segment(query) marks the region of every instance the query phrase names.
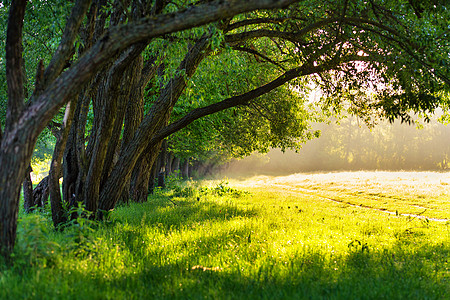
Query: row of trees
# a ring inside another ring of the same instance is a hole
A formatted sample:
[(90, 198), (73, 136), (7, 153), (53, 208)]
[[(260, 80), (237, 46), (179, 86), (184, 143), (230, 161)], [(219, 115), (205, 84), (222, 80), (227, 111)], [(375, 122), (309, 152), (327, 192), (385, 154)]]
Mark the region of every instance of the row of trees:
[[(318, 121), (343, 108), (363, 117), (369, 122), (375, 118), (399, 118), (410, 122), (409, 110), (431, 112), (444, 101), (449, 81), (448, 72), (448, 10), (445, 4), (431, 1), (349, 0), (336, 1), (318, 0), (212, 0), (112, 0), (38, 1), (15, 0), (5, 2), (0, 8), (4, 29), (1, 41), (5, 46), (1, 59), (8, 88), (1, 86), (2, 100), (6, 102), (0, 139), (0, 243), (2, 255), (8, 258), (15, 240), (20, 187), (27, 173), (33, 150), (41, 133), (47, 128), (57, 137), (48, 180), (53, 221), (56, 227), (66, 221), (62, 203), (81, 203), (99, 219), (122, 199), (140, 201), (146, 198), (151, 174), (164, 140), (170, 136), (168, 146), (178, 158), (240, 156), (256, 151), (268, 151), (269, 147), (295, 148), (318, 134), (310, 128), (310, 121)], [(323, 96), (319, 103), (310, 103), (307, 94), (312, 85), (322, 90)], [(59, 184), (61, 174), (63, 178), (62, 195)]]

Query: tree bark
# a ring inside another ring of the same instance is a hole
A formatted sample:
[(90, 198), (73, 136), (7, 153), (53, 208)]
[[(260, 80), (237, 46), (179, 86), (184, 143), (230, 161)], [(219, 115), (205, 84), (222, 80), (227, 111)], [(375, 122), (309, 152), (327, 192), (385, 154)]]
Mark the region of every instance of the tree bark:
[(181, 168), (181, 175), (183, 179), (188, 179), (189, 177), (189, 158), (186, 158), (183, 162)]
[[(146, 76), (146, 72), (151, 72), (150, 76), (154, 75), (156, 69), (154, 66), (154, 59), (145, 66), (147, 68), (151, 65), (151, 69), (144, 69), (142, 54), (136, 60), (137, 67), (136, 72), (138, 72), (133, 81), (132, 91), (131, 96), (127, 104), (126, 112), (124, 122), (123, 137), (121, 143), (121, 152), (131, 139), (143, 118), (144, 102), (144, 89), (150, 79), (144, 78)], [(130, 196), (130, 180), (125, 185), (121, 197), (121, 202), (128, 203)]]
[(23, 183), (23, 191), (24, 205), (24, 209), (25, 213), (29, 213), (34, 205), (33, 200), (33, 189), (31, 177), (30, 172), (31, 174), (32, 170), (31, 166), (29, 166), (26, 171), (26, 175), (24, 180)]
[[(209, 43), (209, 39), (205, 36), (198, 41), (190, 50), (178, 68), (179, 74), (170, 80), (165, 87), (136, 132), (133, 138), (121, 153), (120, 158), (121, 164), (117, 164), (112, 171), (105, 185), (100, 194), (100, 208), (105, 211), (109, 211), (115, 206), (126, 183), (129, 179), (132, 171), (137, 161), (144, 151), (148, 153), (153, 150), (156, 143), (146, 143), (147, 137), (152, 136), (163, 127), (167, 125), (172, 109), (184, 90), (187, 84), (186, 78), (190, 78), (194, 73), (200, 63), (208, 54), (210, 50)], [(155, 158), (158, 154), (154, 154)]]
[(152, 194), (154, 191), (155, 186), (155, 182), (157, 175), (159, 156), (158, 156), (155, 161), (151, 169), (148, 185), (148, 194)]
[(49, 193), (49, 188), (48, 184), (49, 176), (45, 176), (34, 189), (33, 192), (33, 201), (31, 205), (32, 207), (34, 206), (39, 207), (43, 207), (48, 203)]
[(67, 221), (64, 213), (62, 199), (59, 181), (61, 171), (62, 171), (61, 165), (67, 140), (71, 129), (71, 125), (77, 104), (77, 98), (76, 98), (67, 104), (64, 120), (62, 127), (55, 135), (57, 138), (51, 163), (49, 174), (49, 188), (53, 225), (57, 230), (60, 226), (60, 225)]
[(142, 167), (138, 168), (135, 167), (135, 170), (139, 170), (141, 173), (134, 175), (131, 183), (131, 187), (132, 187), (130, 195), (131, 199), (136, 202), (146, 202), (148, 194), (149, 187), (149, 183), (152, 171), (152, 165), (154, 165), (158, 157), (159, 150), (161, 147), (161, 143), (156, 144), (149, 152), (144, 154), (144, 156), (139, 165)]
[[(100, 103), (98, 107), (102, 109), (98, 128), (95, 131), (95, 142), (92, 153), (84, 187), (83, 196), (84, 202), (86, 209), (94, 213), (94, 218), (98, 207), (98, 199), (102, 184), (102, 177), (107, 178), (114, 154), (116, 149), (125, 111), (125, 105), (120, 105), (120, 100), (125, 100), (120, 97), (120, 89), (123, 78), (123, 73), (141, 52), (145, 48), (146, 44), (138, 44), (125, 51), (113, 66), (106, 79), (104, 88), (100, 90), (101, 94), (96, 97)], [(130, 91), (129, 87), (125, 95), (127, 99)]]
[(27, 1), (25, 0), (12, 1), (8, 21), (6, 48), (6, 75), (8, 90), (8, 107), (5, 125), (5, 132), (11, 131), (13, 127), (24, 107), (24, 70), (22, 53), (23, 51), (22, 39), (23, 23)]
[[(117, 100), (116, 118), (112, 124), (112, 134), (107, 147), (107, 152), (105, 158), (105, 162), (102, 173), (102, 179), (101, 186), (105, 183), (114, 165), (114, 157), (117, 156), (120, 151), (120, 137), (124, 124), (124, 120), (126, 116), (133, 113), (127, 109), (130, 102), (136, 102), (139, 107), (134, 113), (136, 113), (143, 115), (143, 90), (145, 86), (140, 86), (142, 67), (143, 69), (143, 59), (140, 53), (144, 50), (147, 44), (141, 43), (133, 47), (132, 53), (128, 54), (130, 57), (123, 63), (126, 63), (123, 75), (120, 80), (119, 94)], [(123, 135), (131, 135), (135, 132), (131, 133), (124, 130)], [(139, 121), (143, 119), (138, 117)]]
[(176, 157), (174, 157), (171, 168), (172, 169), (172, 173), (176, 173), (173, 175), (178, 177), (180, 175), (178, 174), (180, 171), (180, 158)]
[(2, 168), (0, 175), (0, 254), (8, 260), (14, 246), (16, 233), (20, 191), (20, 186), (31, 158), (30, 143), (34, 145), (33, 141), (27, 141), (27, 139), (20, 139), (11, 134), (11, 131), (16, 130), (15, 125), (24, 105), (22, 42), (22, 35), (24, 15), (27, 2), (26, 0), (12, 1), (10, 9), (8, 21), (6, 48), (6, 69), (8, 92), (8, 107), (4, 134), (1, 141), (0, 165)]

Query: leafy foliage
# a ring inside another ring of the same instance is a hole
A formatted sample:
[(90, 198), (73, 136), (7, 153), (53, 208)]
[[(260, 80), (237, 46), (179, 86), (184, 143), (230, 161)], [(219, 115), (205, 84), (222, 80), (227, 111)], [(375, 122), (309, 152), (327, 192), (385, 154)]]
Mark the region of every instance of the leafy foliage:
[[(47, 66), (59, 43), (66, 21), (65, 17), (68, 13), (74, 4), (70, 1), (55, 0), (50, 6), (46, 1), (33, 1), (28, 6), (25, 14), (23, 44), (23, 57), (25, 64), (25, 77), (26, 101), (33, 93), (37, 69), (40, 59)], [(0, 124), (3, 128), (6, 116), (7, 102), (6, 62), (5, 59), (6, 33), (9, 4), (6, 3), (0, 7), (0, 27), (4, 29), (0, 31)], [(54, 138), (49, 130), (45, 128), (38, 141), (35, 153), (35, 157), (42, 159), (45, 155), (53, 152), (53, 149), (49, 150), (54, 145)], [(54, 119), (57, 122), (61, 122), (65, 112), (62, 110)]]
[[(319, 135), (318, 131), (311, 130), (310, 123), (326, 119), (330, 110), (334, 113), (344, 110), (357, 115), (370, 126), (385, 118), (392, 122), (399, 118), (403, 122), (412, 123), (414, 114), (421, 113), (425, 120), (440, 106), (445, 106), (449, 83), (448, 70), (442, 67), (448, 59), (446, 55), (449, 51), (447, 24), (449, 10), (444, 6), (434, 6), (423, 10), (419, 17), (414, 6), (406, 2), (388, 1), (381, 3), (367, 1), (325, 2), (303, 1), (288, 11), (270, 12), (255, 12), (234, 18), (234, 23), (247, 20), (269, 18), (270, 22), (255, 23), (226, 32), (222, 50), (206, 60), (194, 77), (184, 96), (175, 107), (173, 117), (175, 121), (187, 111), (216, 102), (221, 99), (243, 93), (280, 75), (284, 70), (301, 65), (326, 65), (342, 61), (334, 68), (308, 75), (251, 102), (247, 105), (238, 107), (207, 117), (190, 125), (171, 138), (171, 150), (181, 156), (219, 158), (242, 157), (255, 151), (266, 152), (271, 148), (299, 149), (302, 143)], [(259, 31), (265, 33), (231, 46), (227, 42), (233, 36), (255, 33)], [(311, 89), (320, 90), (321, 98), (313, 108), (310, 104), (309, 93)], [(281, 32), (297, 32), (297, 36), (293, 35), (287, 37)], [(318, 30), (301, 31), (307, 28), (316, 26)]]
[(82, 203), (78, 203), (78, 207), (73, 207), (68, 210), (67, 213), (69, 220), (66, 224), (62, 224), (62, 226), (67, 233), (66, 236), (70, 242), (66, 246), (65, 250), (76, 255), (77, 256), (90, 257), (96, 253), (95, 239), (91, 236), (99, 226), (99, 222), (91, 219), (92, 213), (86, 210)]
[(23, 216), (19, 221), (18, 229), (20, 238), (19, 239), (15, 249), (15, 263), (19, 266), (27, 268), (30, 267), (42, 268), (51, 267), (58, 262), (59, 256), (61, 252), (61, 245), (51, 239), (50, 231), (46, 221), (43, 217), (37, 214), (28, 214)]

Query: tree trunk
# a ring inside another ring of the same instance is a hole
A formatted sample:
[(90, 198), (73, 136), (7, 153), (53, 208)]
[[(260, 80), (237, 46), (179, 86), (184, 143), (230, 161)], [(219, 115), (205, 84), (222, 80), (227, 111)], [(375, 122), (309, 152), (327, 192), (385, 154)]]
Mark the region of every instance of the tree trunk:
[[(143, 118), (144, 104), (144, 89), (150, 79), (154, 76), (156, 68), (155, 61), (154, 59), (149, 60), (144, 67), (142, 54), (135, 59), (136, 68), (134, 72), (135, 76), (129, 101), (128, 100), (124, 122), (123, 137), (121, 143), (121, 152), (127, 146)], [(125, 184), (120, 200), (123, 203), (128, 203), (132, 194), (131, 189), (131, 182), (129, 181)], [(140, 167), (136, 166), (139, 170), (132, 171), (140, 173)]]
[[(2, 154), (0, 157), (0, 164), (2, 167), (2, 172), (0, 172), (0, 197), (1, 201), (0, 212), (1, 219), (0, 224), (0, 231), (1, 253), (4, 257), (8, 258), (14, 247), (17, 225), (17, 221), (19, 204), (20, 188), (32, 154), (32, 150), (35, 141), (29, 141), (28, 143), (24, 140), (10, 145), (4, 145), (7, 143), (2, 143)], [(4, 139), (8, 136), (5, 134)], [(10, 175), (14, 173), (14, 177)], [(21, 150), (23, 147), (26, 149)]]
[(141, 172), (138, 174), (133, 174), (131, 182), (131, 187), (132, 187), (130, 195), (131, 199), (136, 202), (146, 202), (148, 194), (149, 186), (149, 182), (151, 175), (152, 171), (152, 167), (157, 159), (159, 150), (162, 144), (160, 143), (157, 145), (147, 153), (145, 153), (139, 164), (140, 168), (135, 167), (135, 171), (137, 169)]
[(155, 134), (168, 123), (173, 108), (187, 85), (187, 78), (192, 77), (201, 61), (209, 54), (210, 50), (209, 38), (203, 36), (188, 52), (178, 68), (180, 74), (171, 79), (167, 84), (143, 121), (130, 142), (121, 153), (120, 158), (121, 163), (116, 165), (113, 170), (100, 194), (100, 201), (101, 209), (109, 211), (115, 206), (126, 183), (130, 178), (132, 170), (141, 154), (145, 151), (149, 152), (160, 141), (156, 141), (152, 143), (147, 139)]
[(188, 179), (189, 177), (189, 158), (186, 158), (183, 162), (181, 166), (181, 175), (183, 179)]
[(24, 108), (24, 82), (22, 48), (22, 37), (23, 23), (27, 1), (25, 0), (18, 0), (11, 3), (9, 14), (6, 41), (6, 74), (8, 90), (8, 107), (5, 125), (5, 131), (2, 137), (1, 144), (0, 165), (2, 169), (0, 174), (0, 254), (9, 261), (15, 242), (21, 183), (25, 177), (26, 170), (30, 162), (35, 140), (27, 140), (25, 135), (10, 133), (22, 127), (16, 123)]
[[(105, 183), (114, 165), (114, 156), (117, 156), (120, 151), (120, 137), (124, 123), (124, 119), (127, 114), (138, 114), (142, 115), (143, 105), (143, 91), (144, 87), (139, 86), (143, 64), (143, 59), (140, 54), (147, 44), (138, 44), (133, 48), (133, 52), (129, 54), (130, 58), (126, 60), (127, 65), (125, 67), (124, 73), (121, 79), (119, 89), (120, 93), (117, 102), (116, 117), (113, 123), (112, 135), (107, 146), (107, 151), (103, 168), (101, 186)], [(137, 111), (132, 112), (128, 111), (130, 101), (131, 103), (137, 102), (139, 107)], [(133, 133), (123, 131), (124, 136), (134, 134)], [(139, 121), (143, 119), (140, 116)]]
[(49, 188), (48, 184), (49, 176), (45, 176), (34, 189), (33, 192), (33, 200), (31, 203), (31, 208), (35, 207), (33, 206), (39, 207), (43, 207), (48, 203), (49, 193)]
[(64, 179), (62, 184), (63, 196), (63, 201), (70, 206), (75, 205), (75, 200), (79, 194), (76, 189), (78, 177), (80, 172), (82, 172), (79, 167), (79, 163), (77, 158), (76, 143), (76, 133), (77, 123), (78, 119), (76, 114), (71, 127), (63, 157), (63, 177)]
[(125, 107), (119, 104), (121, 90), (120, 92), (121, 83), (124, 79), (123, 73), (129, 65), (142, 51), (146, 46), (143, 44), (138, 44), (124, 52), (115, 64), (114, 64), (105, 81), (103, 89), (99, 89), (99, 94), (97, 95), (98, 107), (101, 111), (100, 120), (96, 129), (95, 127), (95, 138), (83, 192), (83, 197), (86, 209), (92, 212), (94, 218), (97, 210), (99, 195), (102, 185), (102, 177), (109, 173), (105, 168), (109, 169), (112, 163), (113, 156), (118, 142), (114, 140), (120, 136), (113, 130), (120, 130), (122, 126), (114, 126), (120, 123), (121, 125), (125, 111)]
[(30, 172), (31, 174), (32, 170), (31, 166), (29, 166), (26, 171), (26, 175), (24, 180), (23, 183), (23, 191), (24, 205), (24, 209), (25, 213), (29, 213), (34, 205), (33, 202), (33, 189), (31, 177)]
[(69, 135), (69, 131), (71, 131), (71, 126), (77, 104), (77, 98), (76, 98), (67, 104), (64, 120), (61, 128), (59, 132), (55, 132), (56, 142), (49, 172), (49, 187), (53, 226), (58, 229), (60, 225), (67, 221), (65, 217), (65, 213), (63, 209), (62, 199), (59, 181), (61, 171), (62, 171), (61, 165), (66, 145)]
[(180, 168), (180, 158), (176, 157), (174, 157), (171, 168), (172, 169), (172, 173), (174, 173), (174, 176), (178, 177), (179, 176)]
[(57, 139), (52, 159), (49, 174), (49, 190), (51, 207), (52, 217), (53, 224), (55, 228), (59, 228), (61, 224), (65, 222), (64, 213), (60, 188), (59, 179), (59, 173), (61, 170), (61, 164), (65, 143), (63, 140), (63, 133), (60, 133), (60, 136), (57, 137)]
[(157, 172), (159, 164), (158, 165), (159, 157), (158, 155), (151, 169), (148, 185), (148, 194), (152, 194), (154, 192), (156, 176), (157, 176)]
[(173, 171), (172, 169), (172, 165), (174, 158), (174, 157), (173, 153), (169, 151), (167, 154), (167, 160), (165, 166), (166, 177), (170, 176), (171, 175)]

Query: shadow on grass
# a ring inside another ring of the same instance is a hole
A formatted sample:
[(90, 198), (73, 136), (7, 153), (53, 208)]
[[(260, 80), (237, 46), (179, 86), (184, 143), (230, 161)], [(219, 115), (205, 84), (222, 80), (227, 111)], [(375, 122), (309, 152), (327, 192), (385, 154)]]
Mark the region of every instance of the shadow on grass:
[[(156, 264), (147, 261), (146, 265), (134, 275), (130, 275), (111, 282), (111, 286), (120, 290), (128, 288), (130, 284), (134, 287), (133, 294), (135, 298), (196, 299), (204, 298), (217, 299), (445, 299), (450, 298), (450, 275), (447, 260), (450, 254), (450, 245), (427, 246), (425, 241), (412, 250), (404, 250), (404, 240), (400, 239), (391, 249), (380, 249), (361, 243), (349, 246), (348, 254), (341, 256), (332, 256), (328, 253), (312, 250), (300, 249), (290, 257), (289, 261), (268, 256), (262, 261), (248, 263), (255, 263), (254, 267), (246, 270), (247, 265), (237, 263), (226, 266), (197, 266), (199, 255), (205, 257), (216, 255), (232, 238), (241, 237), (236, 242), (241, 243), (241, 248), (249, 245), (244, 238), (252, 229), (244, 226), (231, 233), (222, 232), (201, 237), (204, 245), (196, 253), (168, 264), (162, 261)], [(146, 226), (159, 226), (167, 231), (203, 221), (228, 221), (234, 218), (251, 218), (258, 215), (258, 209), (239, 209), (231, 204), (220, 204), (213, 202), (204, 202), (200, 204), (194, 202), (168, 209), (155, 206), (154, 214), (146, 214), (144, 221)], [(135, 242), (144, 238), (134, 231), (130, 231), (124, 241), (133, 253), (139, 246)], [(156, 250), (148, 253), (149, 257), (157, 257), (165, 254)], [(173, 245), (174, 249), (187, 242), (181, 241)]]
[[(132, 205), (122, 210), (117, 211), (119, 222), (125, 222), (132, 226), (118, 226), (119, 230), (109, 235), (117, 234), (121, 250), (117, 250), (117, 259), (128, 265), (121, 269), (106, 269), (102, 257), (86, 258), (75, 266), (65, 265), (57, 269), (45, 268), (41, 270), (31, 269), (23, 274), (0, 274), (0, 299), (38, 298), (43, 299), (244, 299), (450, 299), (450, 277), (448, 259), (450, 252), (450, 244), (430, 246), (423, 241), (413, 248), (404, 245), (410, 242), (410, 232), (404, 237), (399, 237), (396, 245), (388, 249), (377, 249), (372, 245), (357, 243), (349, 246), (349, 252), (338, 257), (324, 250), (304, 247), (295, 250), (288, 256), (279, 258), (258, 248), (258, 242), (247, 240), (247, 235), (251, 230), (251, 222), (244, 222), (230, 231), (208, 232), (201, 237), (201, 246), (194, 240), (174, 240), (169, 249), (161, 249), (141, 244), (146, 238), (145, 228), (152, 227), (166, 235), (203, 222), (228, 222), (237, 219), (250, 219), (258, 216), (260, 211), (256, 207), (244, 208), (234, 205), (232, 201), (206, 201), (186, 200), (180, 205), (175, 206), (162, 197), (152, 202)], [(241, 260), (226, 261), (216, 260), (217, 265), (201, 265), (203, 258), (219, 256), (225, 252), (224, 257), (232, 257), (236, 254), (241, 255)], [(197, 248), (179, 259), (173, 258), (168, 262), (165, 257), (169, 252)], [(226, 249), (230, 242), (239, 245), (239, 249)], [(127, 252), (131, 256), (126, 260), (120, 252)], [(5, 282), (16, 282), (16, 284), (5, 286)], [(8, 281), (3, 281), (3, 276), (8, 277)]]
[[(156, 201), (140, 204), (134, 204), (122, 210), (117, 211), (119, 219), (126, 220), (132, 226), (126, 226), (120, 233), (123, 244), (132, 253), (139, 252), (143, 246), (142, 241), (146, 240), (147, 228), (151, 228), (164, 234), (176, 233), (182, 232), (186, 235), (196, 231), (200, 227), (207, 223), (209, 225), (215, 223), (225, 223), (234, 219), (247, 220), (258, 216), (258, 210), (253, 207), (249, 208), (244, 208), (236, 206), (232, 201), (221, 202), (208, 201), (186, 200), (178, 202), (183, 204), (174, 206), (167, 203), (167, 199), (156, 199)], [(199, 238), (201, 245), (194, 237), (178, 241), (169, 245), (175, 249), (185, 249), (191, 247), (196, 247), (196, 255), (204, 255), (213, 254), (222, 250), (223, 244), (229, 242), (238, 243), (246, 241), (251, 230), (242, 225), (236, 227), (220, 233), (216, 232), (212, 232), (207, 236), (204, 235)], [(152, 248), (152, 250), (146, 249), (146, 256), (151, 255), (158, 256), (167, 249)], [(137, 209), (132, 209), (134, 205)]]
[(427, 249), (414, 254), (405, 256), (399, 261), (395, 260), (395, 251), (386, 251), (382, 253), (362, 255), (351, 255), (347, 258), (334, 258), (340, 262), (337, 266), (343, 270), (331, 269), (328, 261), (318, 253), (295, 256), (286, 268), (281, 261), (268, 261), (266, 265), (261, 265), (256, 274), (248, 275), (236, 269), (218, 271), (197, 269), (179, 269), (179, 265), (154, 266), (144, 270), (135, 276), (121, 279), (113, 284), (119, 288), (126, 288), (126, 281), (134, 282), (137, 286), (141, 284), (146, 287), (141, 289), (138, 298), (150, 296), (155, 298), (178, 299), (198, 299), (202, 298), (219, 299), (448, 299), (450, 295), (449, 277), (439, 278), (436, 273), (439, 268), (432, 270), (423, 263), (424, 258), (431, 256), (438, 251), (443, 251), (441, 247)]
[(47, 275), (44, 269), (40, 276), (35, 274), (17, 280), (27, 282), (27, 289), (21, 291), (4, 289), (0, 293), (3, 299), (13, 299), (17, 296), (31, 299), (35, 292), (41, 297), (60, 299), (448, 299), (450, 294), (448, 277), (437, 276), (436, 272), (442, 272), (439, 268), (432, 270), (424, 264), (424, 259), (431, 257), (437, 252), (442, 253), (442, 246), (428, 248), (405, 256), (400, 259), (395, 258), (398, 254), (396, 250), (362, 254), (354, 253), (347, 257), (334, 257), (335, 265), (318, 252), (299, 253), (286, 265), (281, 261), (269, 259), (253, 273), (249, 274), (235, 267), (217, 269), (186, 268), (183, 264), (147, 265), (135, 273), (108, 278), (99, 273), (91, 273), (80, 270), (73, 270), (63, 279)]
[(159, 226), (165, 229), (177, 229), (201, 222), (227, 221), (234, 218), (251, 218), (257, 216), (259, 211), (254, 207), (246, 208), (238, 207), (230, 198), (227, 202), (222, 201), (218, 202), (207, 200), (198, 201), (194, 199), (185, 199), (177, 201), (177, 205), (175, 205), (165, 198), (161, 197), (157, 197), (149, 200), (148, 202), (141, 204), (133, 204), (123, 209), (119, 208), (116, 212), (119, 219), (126, 220), (131, 224), (137, 224), (151, 226)]

